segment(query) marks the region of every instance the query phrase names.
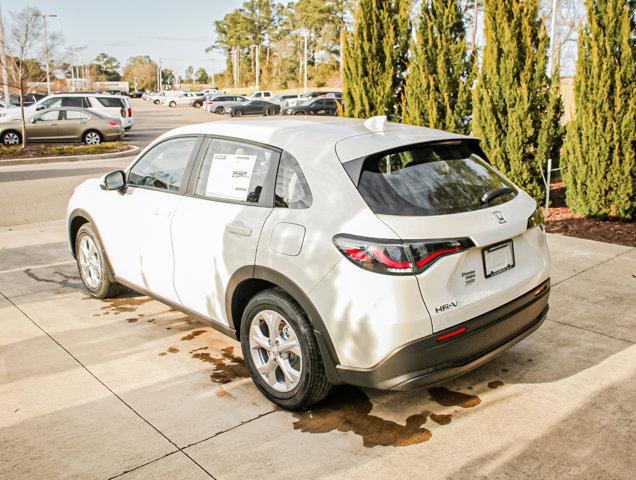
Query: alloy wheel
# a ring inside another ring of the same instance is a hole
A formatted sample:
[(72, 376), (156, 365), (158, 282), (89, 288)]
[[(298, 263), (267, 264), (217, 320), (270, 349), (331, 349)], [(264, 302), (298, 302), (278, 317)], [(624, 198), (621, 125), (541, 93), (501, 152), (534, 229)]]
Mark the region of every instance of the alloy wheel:
[(301, 378), (302, 366), (302, 353), (298, 337), (290, 323), (278, 312), (271, 310), (262, 310), (252, 320), (249, 333), (249, 342), (251, 357), (254, 365), (264, 381), (273, 389), (279, 392), (289, 392), (297, 386)]
[(18, 135), (16, 133), (12, 132), (7, 132), (3, 137), (3, 143), (6, 145), (16, 145), (20, 143), (20, 139)]
[(98, 289), (103, 274), (103, 270), (99, 253), (96, 244), (92, 237), (86, 235), (80, 240), (79, 258), (80, 274), (85, 284), (92, 290)]
[(95, 132), (88, 132), (85, 136), (85, 143), (89, 145), (96, 145), (100, 143), (101, 143), (101, 138), (99, 134)]

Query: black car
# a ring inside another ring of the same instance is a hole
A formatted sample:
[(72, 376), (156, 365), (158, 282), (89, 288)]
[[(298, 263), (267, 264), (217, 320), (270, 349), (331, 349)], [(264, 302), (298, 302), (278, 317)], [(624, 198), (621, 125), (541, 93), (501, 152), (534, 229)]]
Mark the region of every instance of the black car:
[(279, 114), (281, 108), (279, 105), (269, 102), (261, 100), (254, 100), (243, 105), (231, 107), (225, 107), (225, 113), (235, 117), (239, 117), (243, 115), (265, 115), (269, 116)]
[(285, 108), (282, 113), (289, 115), (320, 115), (337, 116), (338, 114), (339, 102), (334, 98), (328, 98), (320, 97), (300, 105)]
[(142, 90), (138, 90), (131, 92), (129, 96), (132, 98), (141, 98), (144, 93), (144, 91)]
[[(25, 107), (33, 104), (43, 98), (47, 96), (39, 93), (28, 93), (23, 96), (23, 102)], [(20, 102), (19, 95), (15, 94), (10, 94), (10, 100), (11, 104), (15, 106), (19, 106)]]

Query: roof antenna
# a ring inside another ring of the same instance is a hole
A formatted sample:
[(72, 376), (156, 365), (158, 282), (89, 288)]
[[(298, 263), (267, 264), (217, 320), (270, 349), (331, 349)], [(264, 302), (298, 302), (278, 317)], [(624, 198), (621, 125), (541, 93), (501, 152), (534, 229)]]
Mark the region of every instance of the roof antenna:
[(375, 116), (371, 117), (364, 121), (364, 127), (373, 132), (380, 132), (384, 130), (385, 126), (388, 121), (386, 114), (381, 116)]

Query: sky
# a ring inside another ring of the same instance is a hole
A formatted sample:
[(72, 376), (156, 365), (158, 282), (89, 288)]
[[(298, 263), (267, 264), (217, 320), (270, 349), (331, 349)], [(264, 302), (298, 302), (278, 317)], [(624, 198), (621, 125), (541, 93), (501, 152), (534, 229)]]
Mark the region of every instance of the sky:
[(104, 52), (118, 59), (123, 67), (129, 57), (139, 55), (148, 55), (157, 62), (161, 59), (162, 67), (172, 68), (176, 75), (184, 76), (185, 69), (191, 64), (196, 71), (201, 66), (211, 73), (214, 60), (214, 69), (217, 73), (225, 68), (225, 55), (219, 52), (208, 54), (204, 51), (214, 40), (214, 22), (241, 5), (243, 0), (186, 0), (182, 1), (146, 0), (0, 0), (5, 27), (10, 23), (9, 14), (30, 6), (38, 9), (44, 13), (55, 13), (59, 17), (49, 19), (49, 30), (63, 33), (67, 47), (85, 47), (77, 54), (75, 64), (88, 63), (99, 53)]

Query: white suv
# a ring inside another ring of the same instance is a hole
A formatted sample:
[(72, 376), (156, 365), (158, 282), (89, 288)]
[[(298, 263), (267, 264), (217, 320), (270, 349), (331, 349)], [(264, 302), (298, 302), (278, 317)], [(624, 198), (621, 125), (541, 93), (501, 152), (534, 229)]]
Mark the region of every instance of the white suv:
[[(29, 118), (39, 111), (51, 108), (60, 108), (65, 107), (84, 108), (99, 113), (109, 118), (120, 119), (124, 129), (128, 131), (133, 127), (133, 109), (128, 99), (119, 95), (90, 93), (82, 92), (71, 92), (67, 93), (57, 93), (46, 97), (25, 108), (25, 117)], [(21, 115), (20, 108), (13, 108), (0, 111), (0, 122), (11, 121), (19, 119)]]
[(324, 397), (332, 384), (347, 383), (366, 387), (405, 390), (437, 383), (479, 366), (536, 330), (547, 315), (550, 265), (541, 213), (534, 200), (489, 165), (477, 139), (434, 130), (386, 122), (382, 117), (365, 121), (344, 119), (321, 122), (290, 120), (213, 122), (177, 128), (156, 139), (127, 169), (85, 182), (76, 189), (68, 206), (68, 228), (71, 248), (87, 291), (99, 298), (116, 295), (125, 285), (201, 319), (241, 342), (243, 355), (257, 387), (272, 401), (285, 408), (304, 408)]

